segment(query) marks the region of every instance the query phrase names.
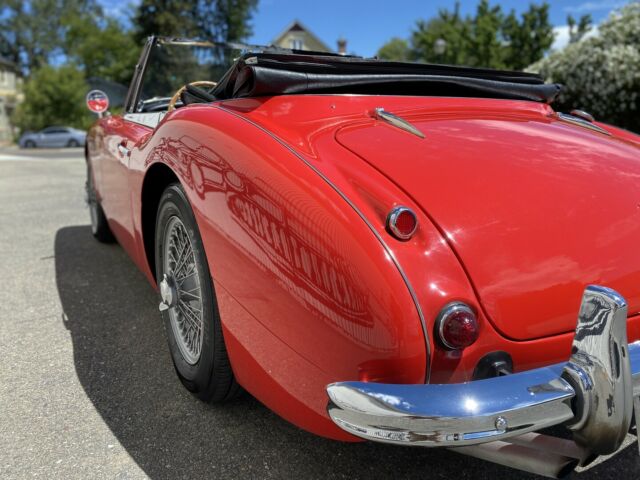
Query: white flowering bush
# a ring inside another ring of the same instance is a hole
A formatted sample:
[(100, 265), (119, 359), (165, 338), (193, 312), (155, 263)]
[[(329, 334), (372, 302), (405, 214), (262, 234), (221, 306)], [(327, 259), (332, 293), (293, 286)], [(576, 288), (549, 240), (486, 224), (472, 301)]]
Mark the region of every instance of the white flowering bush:
[(561, 83), (564, 87), (554, 105), (555, 110), (566, 111), (576, 108), (586, 110), (599, 120), (632, 130), (640, 133), (640, 2), (633, 2), (615, 12), (600, 25), (598, 34), (569, 45), (564, 49), (554, 53), (530, 66), (527, 70), (541, 74), (548, 82)]

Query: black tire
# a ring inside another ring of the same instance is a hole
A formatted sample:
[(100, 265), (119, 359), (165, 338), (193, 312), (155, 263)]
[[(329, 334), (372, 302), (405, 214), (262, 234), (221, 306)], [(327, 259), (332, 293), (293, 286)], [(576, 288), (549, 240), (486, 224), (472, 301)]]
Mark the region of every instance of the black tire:
[(78, 142), (78, 141), (72, 139), (68, 142), (67, 147), (74, 148), (74, 147), (78, 147), (80, 146)]
[(233, 374), (223, 337), (221, 322), (213, 284), (199, 231), (191, 207), (181, 186), (177, 184), (173, 184), (165, 189), (160, 200), (156, 220), (155, 252), (156, 278), (159, 286), (165, 274), (164, 268), (165, 230), (173, 216), (177, 216), (184, 226), (192, 246), (196, 269), (200, 282), (203, 321), (202, 338), (202, 345), (199, 357), (196, 362), (192, 364), (186, 361), (178, 345), (169, 310), (163, 311), (162, 315), (174, 366), (178, 376), (185, 387), (201, 400), (214, 403), (228, 401), (239, 395), (242, 391)]
[(25, 148), (34, 148), (36, 147), (36, 143), (32, 140), (26, 140), (24, 144)]
[(90, 164), (87, 160), (86, 200), (90, 211), (91, 225), (91, 230), (94, 237), (101, 243), (112, 243), (116, 240), (111, 231), (103, 210), (97, 198), (94, 186), (94, 181)]

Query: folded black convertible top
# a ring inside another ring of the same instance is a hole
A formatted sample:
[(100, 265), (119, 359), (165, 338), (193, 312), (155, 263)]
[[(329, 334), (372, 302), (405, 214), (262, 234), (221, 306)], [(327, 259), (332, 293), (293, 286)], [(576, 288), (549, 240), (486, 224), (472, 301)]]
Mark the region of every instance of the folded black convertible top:
[(561, 86), (557, 84), (545, 84), (541, 77), (531, 73), (441, 65), (396, 62), (347, 56), (293, 53), (251, 53), (240, 58), (211, 92), (217, 99), (243, 98), (247, 97), (313, 93), (332, 93), (472, 97), (531, 100), (540, 102), (551, 103), (559, 93)]

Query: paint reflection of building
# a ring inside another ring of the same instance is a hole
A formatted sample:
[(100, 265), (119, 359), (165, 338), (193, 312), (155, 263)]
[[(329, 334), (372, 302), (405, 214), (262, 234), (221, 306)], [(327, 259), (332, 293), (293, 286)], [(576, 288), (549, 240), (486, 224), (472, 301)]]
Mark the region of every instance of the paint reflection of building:
[(265, 269), (275, 274), (284, 288), (307, 309), (328, 321), (333, 328), (353, 341), (381, 351), (393, 348), (388, 344), (390, 319), (373, 318), (367, 293), (358, 287), (362, 284), (347, 259), (332, 243), (328, 237), (322, 237), (304, 222), (300, 222), (295, 212), (291, 211), (289, 203), (270, 186), (258, 179), (251, 180), (232, 169), (231, 165), (212, 150), (187, 135), (177, 140), (164, 140), (152, 153), (150, 158), (159, 157), (180, 172), (185, 183), (204, 199), (204, 192), (218, 191), (224, 192), (227, 206), (232, 218), (253, 241), (254, 247), (242, 249)]

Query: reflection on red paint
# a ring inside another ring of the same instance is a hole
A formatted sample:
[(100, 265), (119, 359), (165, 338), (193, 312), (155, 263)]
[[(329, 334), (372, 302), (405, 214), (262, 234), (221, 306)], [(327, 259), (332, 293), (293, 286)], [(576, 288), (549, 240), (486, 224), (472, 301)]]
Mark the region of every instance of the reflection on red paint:
[[(521, 342), (504, 337), (496, 327), (504, 326), (522, 338), (562, 331), (575, 320), (583, 283), (609, 278), (629, 300), (632, 315), (640, 311), (637, 260), (620, 252), (634, 252), (638, 237), (637, 198), (630, 202), (639, 176), (636, 144), (630, 140), (604, 139), (582, 129), (557, 123), (549, 106), (527, 102), (440, 98), (293, 95), (188, 106), (166, 115), (155, 132), (117, 117), (100, 121), (87, 138), (94, 161), (112, 156), (110, 168), (96, 169), (103, 191), (120, 192), (115, 203), (107, 197), (104, 205), (118, 239), (150, 278), (141, 225), (143, 175), (159, 163), (169, 167), (183, 185), (193, 208), (219, 296), (224, 332), (234, 371), (243, 386), (280, 415), (311, 431), (337, 438), (349, 437), (326, 418), (327, 382), (359, 379), (389, 383), (421, 383), (430, 365), (432, 384), (468, 380), (480, 357), (498, 349), (511, 353), (516, 372), (566, 360), (572, 347), (570, 332)], [(434, 322), (442, 308), (453, 300), (470, 304), (476, 312), (481, 331), (477, 341), (463, 351), (447, 351), (434, 341)], [(395, 241), (386, 229), (386, 215), (396, 205), (406, 205), (416, 213), (420, 227), (409, 241)], [(425, 141), (372, 119), (367, 113), (380, 106), (406, 117), (429, 135)], [(424, 316), (431, 350), (428, 354), (416, 307), (392, 259), (402, 264)], [(131, 148), (129, 166), (114, 154), (125, 132)], [(629, 320), (629, 340), (640, 339), (640, 316)], [(371, 224), (371, 230), (336, 191), (342, 192)], [(616, 205), (618, 218), (603, 227), (603, 221)], [(390, 244), (386, 252), (371, 231)], [(294, 147), (308, 165), (290, 152), (284, 145)], [(473, 278), (484, 304), (470, 285)], [(333, 182), (330, 187), (314, 169)]]

